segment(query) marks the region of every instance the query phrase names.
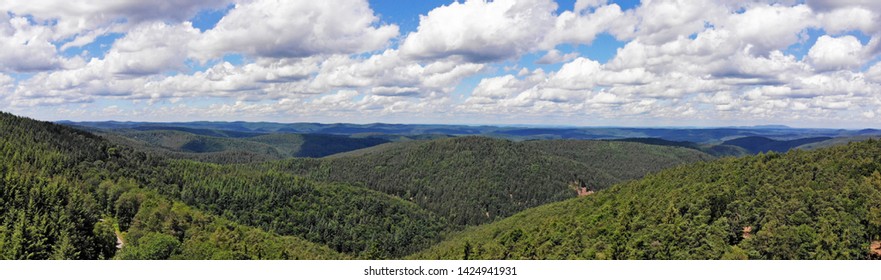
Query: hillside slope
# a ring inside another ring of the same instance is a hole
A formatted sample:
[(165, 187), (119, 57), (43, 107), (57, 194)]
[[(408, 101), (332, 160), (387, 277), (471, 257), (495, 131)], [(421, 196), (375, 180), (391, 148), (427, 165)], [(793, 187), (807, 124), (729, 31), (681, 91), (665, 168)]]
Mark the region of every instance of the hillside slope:
[(160, 192), (203, 210), (237, 222), (280, 234), (301, 237), (313, 242), (327, 245), (339, 252), (349, 254), (359, 258), (374, 259), (398, 258), (435, 244), (450, 227), (445, 220), (411, 202), (383, 193), (342, 183), (324, 183), (272, 171), (267, 172), (239, 165), (220, 165), (186, 161), (174, 161), (160, 175), (166, 182)]
[(389, 142), (385, 139), (376, 137), (354, 137), (320, 134), (256, 133), (163, 126), (154, 127), (150, 126), (131, 129), (115, 129), (109, 130), (89, 129), (114, 143), (127, 146), (166, 157), (216, 163), (252, 163), (296, 157), (321, 157), (365, 148)]
[[(830, 147), (842, 145), (845, 145), (852, 142), (857, 142), (864, 141), (870, 139), (874, 139), (878, 140), (880, 137), (877, 135), (863, 135), (859, 136), (838, 137), (819, 142), (815, 142), (798, 146), (796, 149), (811, 150)], [(873, 130), (866, 130), (869, 131), (875, 131)]]
[[(133, 152), (130, 148), (113, 145), (92, 134), (47, 122), (40, 122), (0, 112), (0, 182), (0, 259), (169, 259), (262, 259), (294, 259), (349, 258), (327, 247), (310, 242), (298, 237), (284, 237), (255, 228), (243, 226), (192, 208), (158, 194), (150, 188), (157, 179), (156, 170), (163, 168), (164, 162), (145, 154)], [(121, 236), (124, 242), (121, 250), (117, 250), (117, 236)]]
[(751, 154), (750, 152), (743, 148), (737, 146), (729, 145), (701, 144), (685, 141), (671, 141), (658, 138), (626, 138), (622, 139), (617, 139), (613, 141), (634, 142), (655, 145), (679, 147), (694, 149), (717, 157), (736, 156), (742, 156)]
[(506, 217), (528, 208), (573, 197), (577, 192), (568, 185), (575, 180), (583, 180), (594, 189), (601, 189), (621, 181), (635, 179), (649, 173), (680, 164), (712, 159), (709, 155), (690, 149), (620, 142), (563, 140), (514, 142), (506, 140), (470, 136), (436, 140), (385, 144), (352, 155), (322, 159), (294, 159), (263, 164), (270, 169), (304, 176), (321, 181), (342, 182), (362, 186), (403, 198), (444, 217), (453, 225), (476, 225)]
[[(278, 173), (258, 171), (246, 165), (219, 165), (186, 161), (170, 161), (111, 143), (90, 133), (54, 124), (0, 114), (0, 182), (0, 258), (21, 259), (71, 258), (76, 259), (166, 259), (170, 258), (275, 259), (366, 258), (392, 258), (406, 255), (435, 243), (447, 227), (444, 220), (410, 202), (365, 188), (338, 183), (323, 183)], [(116, 250), (116, 235), (121, 236), (125, 245), (121, 250)]]
[(856, 259), (879, 258), (870, 254), (870, 243), (881, 239), (881, 141), (870, 140), (816, 151), (795, 150), (784, 155), (776, 153), (681, 166), (650, 175), (641, 180), (620, 184), (593, 195), (530, 209), (498, 222), (469, 229), (431, 248), (410, 257), (418, 259), (719, 259)]
[(745, 149), (751, 153), (754, 154), (773, 151), (774, 152), (786, 152), (799, 146), (833, 139), (830, 137), (814, 137), (789, 140), (777, 140), (765, 137), (753, 136), (749, 137), (746, 137), (729, 140), (722, 143), (722, 145), (735, 146)]

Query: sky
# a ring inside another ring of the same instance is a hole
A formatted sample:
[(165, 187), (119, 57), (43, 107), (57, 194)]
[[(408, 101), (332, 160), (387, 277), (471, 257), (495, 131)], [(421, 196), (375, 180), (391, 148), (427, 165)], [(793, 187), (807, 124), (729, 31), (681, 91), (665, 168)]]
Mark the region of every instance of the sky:
[(87, 0), (2, 0), (0, 8), (0, 92), (0, 110), (42, 120), (103, 121), (247, 121), (351, 123), (514, 124), (584, 126), (728, 126), (782, 124), (796, 127), (881, 128), (881, 1), (861, 0), (744, 1), (722, 0), (563, 1), (543, 0), (448, 1), (430, 0), (335, 0), (313, 1), (258, 0), (95, 1)]

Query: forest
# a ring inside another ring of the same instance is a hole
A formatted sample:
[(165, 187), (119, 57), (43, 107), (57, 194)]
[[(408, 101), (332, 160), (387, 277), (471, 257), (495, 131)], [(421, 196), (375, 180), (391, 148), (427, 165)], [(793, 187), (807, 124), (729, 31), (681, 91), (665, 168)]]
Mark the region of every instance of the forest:
[(349, 257), (323, 245), (316, 244), (296, 236), (285, 236), (238, 224), (191, 207), (158, 193), (162, 186), (160, 170), (168, 167), (167, 162), (130, 148), (110, 144), (101, 138), (86, 132), (46, 122), (40, 122), (0, 112), (0, 160), (0, 175), (0, 258), (5, 259), (324, 259), (344, 259)]
[(94, 128), (82, 127), (88, 131), (93, 132), (115, 144), (136, 148), (137, 150), (155, 154), (172, 159), (187, 159), (196, 161), (218, 163), (253, 163), (297, 157), (321, 157), (356, 150), (390, 142), (390, 140), (379, 137), (354, 137), (326, 134), (258, 133), (160, 126), (162, 127), (137, 127), (133, 129), (102, 130)]
[(603, 189), (615, 183), (638, 178), (648, 173), (680, 164), (713, 159), (709, 155), (689, 149), (619, 142), (560, 140), (515, 142), (508, 140), (470, 136), (429, 141), (401, 143), (399, 148), (384, 147), (378, 152), (363, 151), (360, 155), (318, 159), (293, 159), (268, 162), (261, 165), (270, 170), (299, 175), (323, 181), (342, 182), (362, 186), (409, 200), (445, 218), (454, 225), (475, 225), (497, 220), (534, 206), (574, 197), (576, 191), (568, 187), (570, 182), (580, 179), (590, 182), (592, 188)]
[(784, 154), (774, 152), (741, 158), (729, 158), (680, 166), (649, 175), (640, 180), (623, 183), (589, 196), (541, 206), (524, 211), (504, 220), (466, 230), (431, 248), (409, 257), (417, 259), (877, 259), (881, 256), (869, 246), (881, 240), (881, 141), (869, 140), (845, 145), (811, 151), (794, 150)]
[[(650, 140), (514, 140), (480, 136), (371, 134), (367, 135), (303, 134), (261, 131), (247, 132), (207, 127), (168, 127), (96, 129), (38, 121), (0, 112), (0, 259), (610, 259), (871, 259), (870, 243), (881, 237), (881, 141), (823, 144), (822, 148), (736, 157), (708, 152), (708, 144)], [(578, 198), (580, 182), (596, 193)], [(748, 149), (728, 144), (724, 149), (740, 151)]]

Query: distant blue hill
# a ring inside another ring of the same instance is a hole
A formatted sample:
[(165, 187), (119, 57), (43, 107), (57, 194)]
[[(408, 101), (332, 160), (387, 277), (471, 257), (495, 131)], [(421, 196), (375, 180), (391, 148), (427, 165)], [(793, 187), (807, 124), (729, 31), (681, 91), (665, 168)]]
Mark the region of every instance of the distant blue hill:
[(771, 152), (769, 151), (778, 152), (785, 152), (793, 148), (803, 145), (824, 141), (832, 139), (831, 137), (814, 137), (789, 140), (776, 140), (764, 137), (754, 136), (749, 137), (744, 137), (723, 142), (723, 145), (737, 146), (745, 149), (752, 153)]
[[(676, 142), (689, 142), (697, 144), (722, 144), (727, 141), (747, 137), (761, 137), (754, 139), (750, 138), (733, 142), (748, 146), (747, 150), (758, 151), (778, 150), (792, 145), (765, 141), (759, 138), (765, 138), (775, 141), (789, 141), (797, 139), (823, 137), (827, 138), (847, 137), (865, 135), (881, 135), (881, 130), (873, 129), (854, 130), (838, 129), (817, 129), (793, 128), (782, 125), (768, 125), (744, 127), (690, 128), (645, 128), (623, 127), (538, 127), (516, 126), (485, 126), (418, 124), (387, 124), (383, 123), (361, 124), (336, 123), (332, 124), (310, 123), (236, 122), (184, 122), (162, 123), (138, 122), (77, 122), (63, 121), (58, 123), (104, 129), (123, 129), (146, 130), (167, 129), (189, 132), (195, 134), (216, 137), (245, 138), (265, 134), (282, 133), (348, 135), (401, 135), (410, 136), (430, 134), (439, 134), (456, 136), (479, 135), (516, 140), (551, 139), (623, 139), (654, 138)], [(766, 143), (769, 148), (765, 150)]]

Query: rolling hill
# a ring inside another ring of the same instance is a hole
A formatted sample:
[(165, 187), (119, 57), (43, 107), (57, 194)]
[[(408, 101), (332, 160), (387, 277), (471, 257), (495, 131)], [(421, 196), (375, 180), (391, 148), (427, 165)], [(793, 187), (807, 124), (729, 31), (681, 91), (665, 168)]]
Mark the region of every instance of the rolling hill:
[[(836, 146), (848, 144), (852, 142), (856, 142), (865, 141), (869, 139), (877, 139), (881, 138), (877, 135), (859, 135), (861, 136), (838, 137), (822, 141), (810, 143), (802, 145), (795, 147), (797, 149), (811, 150)], [(875, 131), (873, 130), (867, 130), (870, 131)]]
[(186, 161), (175, 161), (170, 164), (159, 177), (164, 178), (165, 182), (159, 192), (205, 211), (242, 224), (258, 227), (264, 230), (287, 236), (297, 236), (316, 243), (326, 245), (339, 252), (365, 259), (399, 258), (438, 242), (441, 235), (452, 229), (445, 220), (411, 202), (381, 192), (341, 183), (324, 183), (278, 172), (257, 170), (241, 165), (220, 165)]
[(265, 167), (271, 170), (303, 176), (319, 181), (340, 182), (362, 186), (408, 200), (447, 219), (452, 225), (476, 225), (506, 217), (528, 208), (573, 197), (577, 192), (569, 185), (574, 181), (583, 180), (594, 189), (602, 189), (618, 182), (639, 178), (647, 174), (680, 164), (713, 159), (710, 155), (692, 149), (610, 141), (549, 140), (517, 142), (493, 138), (469, 136), (436, 140), (389, 143), (351, 153), (347, 156), (337, 156), (321, 159), (292, 159), (264, 163)]
[(193, 160), (217, 163), (252, 163), (296, 157), (320, 157), (369, 147), (389, 142), (389, 140), (378, 137), (354, 137), (324, 134), (254, 133), (163, 126), (158, 127), (149, 126), (132, 129), (92, 130), (114, 143), (134, 147), (140, 150), (171, 158)]
[[(447, 227), (444, 220), (410, 202), (365, 188), (338, 183), (323, 183), (279, 173), (257, 171), (245, 165), (220, 165), (187, 161), (171, 161), (109, 142), (88, 132), (0, 113), (0, 179), (0, 258), (7, 259), (215, 259), (301, 259), (390, 258), (399, 257), (435, 243)], [(116, 250), (116, 235), (125, 242), (121, 250)]]
[[(325, 246), (294, 236), (284, 236), (241, 225), (190, 207), (161, 195), (155, 189), (158, 169), (164, 168), (164, 163), (158, 159), (123, 146), (114, 145), (90, 133), (50, 123), (31, 120), (0, 112), (0, 182), (0, 259), (170, 259), (297, 259), (350, 258)], [(117, 237), (123, 240), (122, 249), (117, 250)]]
[(844, 137), (864, 135), (881, 135), (881, 130), (872, 129), (854, 130), (814, 128), (793, 128), (777, 125), (738, 127), (709, 127), (705, 128), (683, 127), (642, 128), (638, 127), (540, 127), (518, 126), (464, 125), (389, 124), (380, 123), (364, 124), (337, 123), (333, 124), (307, 123), (239, 122), (184, 122), (162, 123), (138, 122), (79, 122), (61, 121), (60, 124), (106, 129), (138, 129), (147, 128), (151, 130), (173, 128), (194, 132), (203, 132), (205, 136), (232, 135), (228, 132), (251, 134), (292, 133), (299, 134), (329, 134), (349, 136), (362, 135), (394, 135), (407, 137), (424, 135), (485, 136), (519, 141), (528, 140), (578, 139), (583, 140), (638, 138), (655, 138), (678, 142), (689, 142), (701, 144), (716, 144), (732, 139), (755, 136), (777, 139), (790, 139), (820, 137)]
[(752, 136), (729, 140), (722, 143), (722, 145), (735, 146), (740, 147), (754, 154), (773, 151), (774, 152), (785, 152), (796, 147), (812, 143), (820, 142), (832, 139), (831, 137), (820, 137), (802, 138), (790, 140), (777, 140), (765, 137)]
[(411, 256), (416, 259), (756, 259), (867, 259), (880, 257), (870, 252), (870, 243), (881, 239), (881, 141), (870, 140), (831, 148), (808, 151), (795, 150), (783, 155), (775, 153), (679, 166), (650, 175), (643, 179), (620, 184), (592, 195), (529, 209), (501, 221), (468, 229), (429, 249)]
[(658, 138), (625, 138), (623, 139), (617, 139), (613, 141), (634, 142), (655, 145), (678, 147), (681, 147), (693, 149), (718, 157), (735, 156), (742, 156), (752, 154), (745, 149), (737, 146), (720, 144), (719, 145), (713, 144), (701, 144), (685, 141), (671, 141)]
[[(671, 165), (712, 158), (694, 150), (629, 143), (562, 141), (558, 143), (522, 142), (476, 137), (399, 142), (387, 150), (377, 148), (362, 155), (327, 159), (294, 159), (254, 165), (225, 165), (166, 159), (162, 153), (144, 153), (83, 131), (4, 114), (4, 162), (3, 177), (18, 178), (10, 174), (27, 174), (21, 181), (4, 180), (4, 208), (0, 247), (9, 248), (7, 258), (231, 258), (399, 258), (435, 244), (448, 232), (466, 226), (495, 220), (534, 206), (575, 196), (575, 192), (568, 184), (577, 178), (586, 180), (596, 189)], [(133, 130), (128, 140), (206, 152), (242, 140), (271, 146), (290, 142), (290, 137), (303, 137), (307, 142), (327, 139), (285, 134), (244, 135), (219, 137), (196, 134), (222, 133), (217, 131)], [(53, 198), (46, 206), (21, 206), (45, 190), (33, 180), (46, 183)], [(56, 217), (58, 209), (86, 214), (42, 223), (40, 216)], [(592, 155), (575, 158), (552, 148), (562, 145)], [(110, 232), (123, 238), (125, 246), (118, 251), (111, 248), (115, 241)], [(612, 163), (639, 166), (622, 173)], [(35, 209), (57, 209), (32, 217), (21, 213), (44, 213)], [(102, 248), (97, 242), (106, 245), (104, 253), (87, 251)], [(27, 228), (27, 224), (45, 225), (49, 228)], [(297, 172), (295, 167), (316, 167)], [(67, 242), (69, 235), (81, 239)], [(190, 144), (204, 139), (202, 146)], [(105, 136), (122, 138), (118, 133)]]
[[(179, 129), (167, 126), (153, 129), (120, 126), (100, 136), (82, 130), (0, 113), (0, 200), (0, 259), (385, 259), (390, 258), (471, 259), (873, 259), (869, 244), (881, 242), (881, 142), (871, 140), (809, 151), (797, 150), (718, 160), (701, 150), (711, 146), (671, 140), (541, 140), (517, 141), (475, 136), (362, 134), (342, 135), (253, 132), (202, 127)], [(217, 164), (176, 158), (175, 154), (254, 155), (261, 163)], [(306, 150), (332, 154), (328, 157), (273, 160), (261, 148), (269, 148), (286, 158)], [(798, 144), (749, 139), (739, 143), (754, 148)], [(380, 142), (339, 154), (364, 139)], [(580, 183), (598, 192), (577, 198)], [(233, 123), (245, 130), (267, 124)], [(746, 148), (716, 145), (736, 152)], [(147, 148), (164, 151), (144, 153)], [(314, 129), (334, 126), (312, 125)]]

